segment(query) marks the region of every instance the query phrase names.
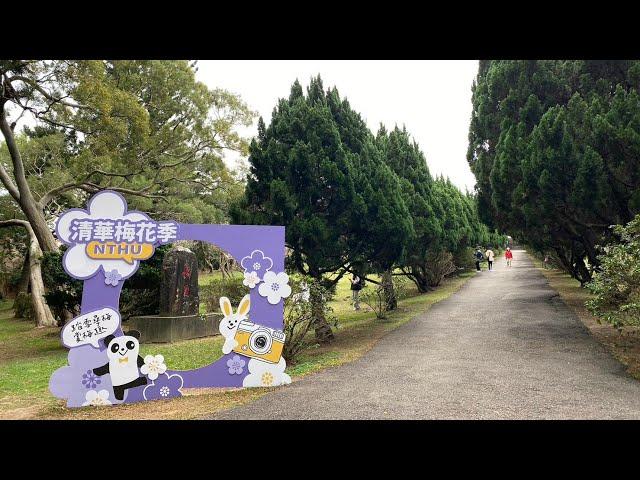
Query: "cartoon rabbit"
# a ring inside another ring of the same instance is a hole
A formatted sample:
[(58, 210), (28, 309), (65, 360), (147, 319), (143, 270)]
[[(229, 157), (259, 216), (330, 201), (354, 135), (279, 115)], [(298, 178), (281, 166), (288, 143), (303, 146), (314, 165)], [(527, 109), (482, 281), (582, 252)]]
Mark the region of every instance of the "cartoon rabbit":
[(220, 308), (225, 317), (220, 321), (219, 328), (220, 334), (225, 338), (225, 342), (222, 348), (223, 354), (229, 354), (236, 346), (238, 342), (234, 339), (240, 321), (246, 320), (250, 307), (250, 295), (246, 294), (242, 299), (235, 314), (233, 312), (230, 300), (226, 297), (220, 297)]

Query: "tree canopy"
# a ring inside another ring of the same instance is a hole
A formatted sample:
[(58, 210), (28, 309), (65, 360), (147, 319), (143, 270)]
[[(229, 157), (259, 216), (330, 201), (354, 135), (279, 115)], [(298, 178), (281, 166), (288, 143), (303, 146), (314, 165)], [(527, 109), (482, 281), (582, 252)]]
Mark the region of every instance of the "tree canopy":
[[(107, 188), (125, 194), (131, 207), (149, 212), (158, 218), (169, 217), (191, 222), (220, 222), (226, 219), (228, 204), (242, 193), (242, 184), (223, 164), (222, 153), (226, 148), (246, 152), (247, 142), (236, 134), (235, 127), (252, 123), (253, 114), (239, 98), (221, 89), (211, 89), (195, 79), (195, 65), (185, 61), (78, 61), (0, 60), (0, 127), (5, 141), (0, 147), (0, 181), (20, 210), (20, 218), (0, 220), (0, 226), (23, 226), (33, 233), (38, 249), (45, 252), (57, 251), (58, 247), (51, 230), (53, 220), (61, 209), (84, 204), (88, 195)], [(39, 262), (34, 262), (35, 273), (39, 273)]]
[[(291, 251), (288, 267), (330, 286), (346, 272), (378, 272), (389, 280), (392, 269), (400, 267), (423, 292), (432, 286), (427, 273), (434, 252), (455, 251), (489, 237), (489, 231), (479, 221), (472, 197), (461, 192), (445, 178), (432, 179), (424, 155), (405, 129), (396, 128), (388, 133), (383, 126), (375, 136), (360, 116), (334, 88), (324, 89), (321, 77), (311, 78), (306, 94), (297, 80), (292, 86), (289, 98), (279, 100), (268, 126), (260, 118), (257, 137), (251, 144), (249, 150), (250, 171), (244, 196), (232, 209), (232, 219), (239, 223), (286, 225), (286, 242)], [(328, 325), (323, 325), (324, 332), (328, 334)]]
[(390, 133), (382, 125), (377, 134), (376, 141), (388, 166), (395, 172), (400, 184), (400, 194), (410, 214), (413, 230), (404, 257), (396, 264), (417, 286), (420, 291), (426, 291), (442, 279), (432, 273), (434, 261), (445, 252), (458, 253), (466, 247), (480, 243), (485, 244), (492, 241), (497, 244), (502, 242), (499, 237), (490, 234), (486, 226), (480, 222), (475, 205), (475, 200), (472, 196), (464, 194), (447, 179), (443, 177), (433, 179), (428, 168), (424, 154), (410, 136), (406, 128), (395, 127)]
[(485, 222), (520, 238), (540, 251), (553, 251), (564, 267), (582, 282), (588, 281), (599, 262), (595, 245), (612, 237), (608, 225), (628, 223), (640, 209), (640, 115), (638, 89), (640, 77), (640, 61), (555, 61), (482, 61), (473, 91), (473, 109), (469, 138), (468, 160), (477, 180), (479, 211)]
[[(78, 192), (93, 193), (103, 188), (109, 188), (130, 196), (131, 206), (160, 215), (203, 221), (220, 221), (224, 217), (229, 190), (234, 188), (234, 179), (222, 161), (221, 154), (226, 148), (246, 152), (247, 144), (234, 130), (237, 125), (250, 125), (253, 114), (237, 97), (223, 90), (212, 90), (196, 80), (194, 66), (185, 61), (72, 61), (34, 62), (23, 61), (0, 64), (5, 86), (6, 117), (16, 123), (21, 115), (32, 118), (36, 126), (24, 130), (17, 140), (28, 181), (35, 198), (46, 210), (53, 203), (78, 203)], [(2, 182), (10, 193), (15, 191), (16, 182), (9, 177), (17, 174), (4, 145), (2, 165), (8, 175)]]
[(280, 100), (268, 128), (260, 118), (258, 138), (249, 147), (250, 172), (243, 201), (233, 211), (232, 217), (236, 222), (287, 225), (286, 242), (291, 251), (291, 263), (300, 272), (319, 279), (324, 273), (346, 272), (350, 265), (377, 256), (383, 264), (392, 264), (402, 253), (402, 247), (411, 230), (406, 208), (398, 193), (397, 179), (383, 161), (371, 134), (362, 120), (338, 94), (334, 88), (324, 92), (320, 77), (312, 79), (305, 96), (298, 81), (293, 84), (289, 98)]

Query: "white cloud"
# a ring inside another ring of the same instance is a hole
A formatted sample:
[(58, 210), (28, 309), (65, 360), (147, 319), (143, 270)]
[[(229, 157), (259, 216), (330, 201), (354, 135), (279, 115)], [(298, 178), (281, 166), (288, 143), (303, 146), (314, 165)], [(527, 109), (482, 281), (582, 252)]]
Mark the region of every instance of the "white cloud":
[[(460, 188), (472, 190), (475, 180), (466, 161), (468, 130), (471, 113), (471, 86), (478, 69), (478, 60), (450, 61), (227, 61), (199, 61), (198, 79), (213, 87), (221, 87), (239, 95), (268, 122), (278, 98), (287, 97), (292, 83), (297, 77), (305, 88), (311, 77), (321, 74), (325, 88), (336, 86), (342, 97), (347, 97), (352, 107), (362, 115), (374, 133), (382, 121), (388, 128), (405, 125), (425, 154), (432, 174), (445, 174)], [(243, 135), (252, 136), (256, 133), (255, 123), (252, 128), (240, 131)], [(227, 160), (232, 164), (238, 157), (227, 156)]]

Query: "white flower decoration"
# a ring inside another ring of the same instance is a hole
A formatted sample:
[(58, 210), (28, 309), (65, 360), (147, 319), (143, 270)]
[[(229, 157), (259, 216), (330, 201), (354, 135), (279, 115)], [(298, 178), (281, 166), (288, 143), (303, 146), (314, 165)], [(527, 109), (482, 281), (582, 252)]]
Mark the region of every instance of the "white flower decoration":
[(104, 191), (95, 195), (88, 204), (88, 210), (76, 209), (69, 210), (58, 219), (56, 226), (57, 235), (62, 241), (71, 246), (65, 253), (63, 260), (63, 265), (68, 273), (78, 279), (85, 279), (93, 276), (101, 266), (106, 273), (115, 270), (124, 278), (131, 276), (138, 268), (140, 260), (135, 260), (130, 264), (123, 260), (101, 259), (93, 259), (87, 256), (85, 249), (87, 243), (74, 243), (70, 238), (72, 234), (70, 228), (73, 219), (95, 219), (128, 220), (134, 222), (146, 220), (151, 220), (148, 216), (140, 212), (124, 213), (128, 210), (125, 200), (114, 192)]
[(144, 360), (144, 364), (140, 370), (142, 374), (147, 375), (149, 379), (153, 380), (157, 379), (159, 375), (165, 373), (167, 369), (164, 359), (163, 355), (157, 354), (159, 355), (149, 355), (145, 356)]
[(101, 406), (112, 405), (112, 403), (109, 399), (109, 392), (105, 389), (98, 391), (94, 390), (90, 390), (86, 393), (85, 397), (86, 401), (81, 406)]
[(267, 298), (268, 302), (273, 305), (278, 304), (281, 299), (288, 297), (291, 293), (291, 288), (288, 284), (288, 275), (284, 272), (275, 273), (271, 271), (264, 273), (263, 282), (258, 289), (260, 295)]
[(260, 281), (260, 279), (258, 275), (255, 271), (250, 271), (252, 272), (244, 272), (244, 276), (243, 285), (248, 287), (252, 290)]
[(286, 366), (286, 362), (282, 356), (277, 364), (266, 362), (253, 358), (249, 362), (248, 366), (249, 374), (243, 380), (243, 387), (267, 387), (283, 385), (291, 383), (291, 378), (288, 374), (284, 373)]

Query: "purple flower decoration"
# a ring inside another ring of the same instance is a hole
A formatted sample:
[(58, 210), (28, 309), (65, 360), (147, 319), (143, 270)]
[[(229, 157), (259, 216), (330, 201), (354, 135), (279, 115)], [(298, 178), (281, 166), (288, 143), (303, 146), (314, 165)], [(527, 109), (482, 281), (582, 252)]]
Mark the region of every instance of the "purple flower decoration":
[(118, 271), (118, 270), (114, 269), (109, 272), (105, 272), (105, 284), (108, 285), (117, 286), (122, 277)]
[(180, 390), (183, 385), (183, 379), (179, 374), (174, 374), (170, 376), (166, 373), (162, 373), (152, 384), (145, 386), (143, 393), (144, 400), (154, 400), (172, 398), (181, 396)]
[(253, 250), (250, 256), (243, 257), (241, 261), (241, 265), (246, 272), (255, 272), (261, 279), (265, 272), (271, 269), (273, 265), (272, 258), (264, 256), (264, 253), (260, 250)]
[(101, 379), (94, 374), (92, 370), (87, 370), (82, 376), (82, 384), (88, 389), (95, 389), (97, 385), (101, 384)]
[[(84, 345), (70, 350), (68, 354), (68, 365), (57, 369), (52, 375), (49, 382), (49, 388), (51, 392), (55, 397), (67, 400), (67, 407), (81, 407), (86, 400), (86, 392), (92, 388), (83, 383), (89, 372), (93, 373), (91, 369), (104, 365), (108, 360), (106, 352), (94, 348), (90, 345)], [(96, 379), (100, 381), (100, 389), (105, 389), (110, 392), (111, 399), (112, 386), (109, 375), (105, 375)], [(114, 403), (122, 403), (115, 400)]]
[(246, 364), (245, 360), (238, 355), (234, 355), (231, 359), (227, 360), (226, 365), (227, 365), (229, 374), (233, 375), (234, 374), (242, 374), (243, 368)]

